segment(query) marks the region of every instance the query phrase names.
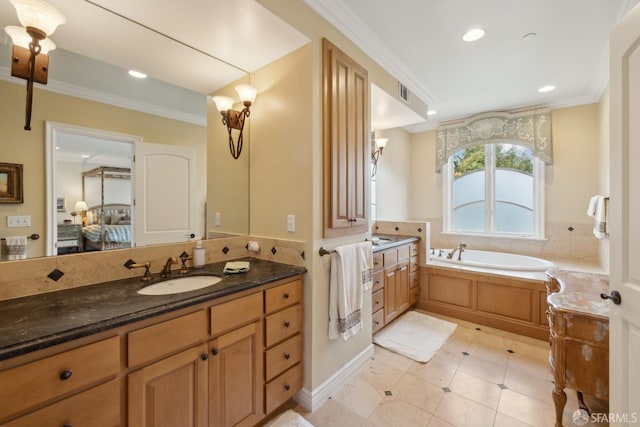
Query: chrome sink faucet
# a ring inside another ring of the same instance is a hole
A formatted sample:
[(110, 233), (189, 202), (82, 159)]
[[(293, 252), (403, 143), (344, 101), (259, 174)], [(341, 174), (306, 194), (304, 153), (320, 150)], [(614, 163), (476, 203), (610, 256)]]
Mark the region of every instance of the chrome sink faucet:
[(452, 251), (447, 255), (447, 259), (452, 259), (456, 252), (457, 250), (458, 252), (458, 256), (457, 260), (460, 261), (461, 261), (461, 255), (464, 250), (467, 246), (467, 244), (465, 243), (460, 243), (458, 248), (457, 248)]
[(171, 273), (171, 265), (174, 264), (178, 264), (177, 260), (174, 256), (170, 256), (167, 260), (161, 272), (161, 277), (164, 278), (170, 277)]

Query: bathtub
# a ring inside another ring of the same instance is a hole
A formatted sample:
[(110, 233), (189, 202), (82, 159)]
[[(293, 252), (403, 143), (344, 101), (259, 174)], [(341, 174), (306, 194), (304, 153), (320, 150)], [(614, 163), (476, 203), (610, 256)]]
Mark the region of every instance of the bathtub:
[[(432, 264), (442, 263), (448, 266), (464, 267), (497, 270), (513, 271), (532, 272), (539, 272), (543, 273), (547, 270), (554, 267), (555, 264), (543, 259), (527, 256), (507, 253), (466, 249), (462, 253), (461, 259), (459, 262), (457, 251), (452, 259), (447, 259), (446, 255), (452, 251), (448, 249), (435, 249), (433, 254), (430, 253), (429, 259)], [(441, 252), (442, 256), (438, 256)]]
[(444, 315), (544, 340), (548, 339), (549, 331), (546, 315), (546, 276), (545, 271), (554, 267), (554, 263), (538, 258), (506, 253), (468, 249), (462, 251), (461, 262), (457, 260), (458, 253), (451, 259), (445, 258), (451, 251), (435, 249), (433, 255), (430, 250), (427, 265), (421, 271), (421, 284), (418, 308)]

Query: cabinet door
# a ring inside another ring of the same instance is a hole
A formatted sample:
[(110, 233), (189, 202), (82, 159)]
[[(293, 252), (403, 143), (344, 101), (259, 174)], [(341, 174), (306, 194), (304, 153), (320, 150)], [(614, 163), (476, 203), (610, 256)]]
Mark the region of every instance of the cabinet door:
[(402, 313), (408, 309), (410, 304), (409, 271), (409, 262), (402, 262), (397, 265), (396, 270), (396, 296), (395, 300), (397, 308), (398, 314)]
[(211, 341), (209, 345), (210, 353), (210, 379), (209, 388), (210, 416), (211, 426), (219, 427), (238, 426), (251, 426), (257, 423), (264, 415), (263, 393), (262, 380), (263, 375), (262, 338), (262, 321), (258, 321), (223, 335)]
[(367, 231), (368, 225), (369, 183), (369, 155), (369, 88), (367, 71), (344, 53), (325, 39), (323, 43), (323, 116), (324, 212), (324, 233), (325, 237), (357, 233)]
[(150, 365), (128, 375), (129, 427), (173, 427), (177, 426), (192, 427), (207, 427), (208, 416), (207, 412), (208, 356), (206, 344), (202, 344)]
[(396, 302), (397, 294), (396, 290), (397, 284), (396, 282), (397, 278), (395, 266), (384, 270), (385, 275), (384, 280), (384, 302), (385, 324), (394, 319), (398, 313), (397, 300)]

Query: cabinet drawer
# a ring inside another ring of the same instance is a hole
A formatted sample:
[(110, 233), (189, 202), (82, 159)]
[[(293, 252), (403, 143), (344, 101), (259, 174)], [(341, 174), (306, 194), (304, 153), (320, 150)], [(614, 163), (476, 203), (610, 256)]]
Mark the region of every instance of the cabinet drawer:
[(296, 280), (296, 281), (288, 283), (269, 289), (265, 291), (265, 312), (270, 313), (281, 309), (299, 302), (301, 301), (302, 291), (302, 285), (301, 280)]
[(300, 390), (302, 386), (302, 368), (300, 363), (290, 369), (267, 384), (265, 388), (266, 394), (266, 412), (269, 413), (277, 408), (293, 396), (296, 392)]
[(301, 330), (302, 318), (302, 308), (300, 304), (296, 305), (266, 317), (266, 335), (265, 339), (267, 347), (277, 343), (297, 333)]
[(409, 262), (410, 272), (417, 272), (418, 270), (418, 264), (417, 257), (411, 257)]
[(202, 310), (128, 333), (128, 366), (135, 366), (203, 341), (207, 335), (207, 320), (206, 311)]
[(211, 308), (211, 334), (215, 335), (246, 323), (258, 318), (262, 315), (263, 299), (262, 291), (218, 305)]
[(398, 260), (405, 260), (409, 258), (410, 254), (410, 252), (409, 245), (405, 245), (397, 248), (398, 256)]
[(419, 246), (417, 243), (413, 243), (409, 245), (410, 255), (412, 257), (417, 257), (417, 256), (419, 252)]
[(292, 366), (299, 362), (302, 358), (302, 335), (296, 335), (273, 348), (265, 352), (266, 363), (265, 366), (265, 375), (266, 381), (269, 381)]
[(372, 313), (384, 307), (384, 288), (372, 293)]
[(396, 249), (393, 249), (383, 252), (383, 266), (386, 267), (396, 264), (398, 259), (398, 252)]
[(52, 427), (71, 426), (114, 427), (120, 425), (120, 390), (119, 381), (113, 381), (78, 394), (14, 420), (3, 425), (3, 427)]
[(118, 337), (114, 337), (32, 362), (15, 368), (0, 372), (0, 419), (29, 408), (38, 404), (74, 391), (116, 374), (120, 368), (120, 341)]
[(374, 272), (372, 278), (373, 283), (372, 288), (372, 292), (375, 292), (381, 289), (383, 289), (384, 285), (384, 270)]
[(376, 271), (382, 269), (383, 265), (383, 254), (381, 253), (374, 253), (373, 256), (373, 270)]
[(410, 288), (413, 288), (418, 287), (419, 283), (419, 274), (416, 272), (414, 272), (409, 274), (409, 284)]
[(372, 333), (375, 333), (384, 326), (384, 310), (379, 310), (375, 312), (374, 312), (372, 316)]

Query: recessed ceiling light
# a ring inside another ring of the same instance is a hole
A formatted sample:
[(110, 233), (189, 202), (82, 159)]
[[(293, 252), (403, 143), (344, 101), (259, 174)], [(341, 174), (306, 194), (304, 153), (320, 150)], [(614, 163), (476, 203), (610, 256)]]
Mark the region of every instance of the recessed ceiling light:
[(474, 28), (466, 32), (462, 37), (464, 41), (468, 42), (472, 42), (480, 39), (481, 38), (485, 35), (485, 31), (482, 29), (478, 28)]
[(437, 114), (437, 111), (435, 110), (428, 110), (427, 115), (430, 116)]
[(129, 75), (130, 75), (136, 78), (143, 79), (147, 77), (147, 75), (141, 72), (133, 70), (129, 70)]
[(82, 158), (88, 158), (91, 156), (87, 155), (81, 155)]
[(544, 93), (549, 92), (555, 90), (556, 87), (553, 85), (545, 85), (547, 86), (540, 87), (538, 90), (539, 93)]

